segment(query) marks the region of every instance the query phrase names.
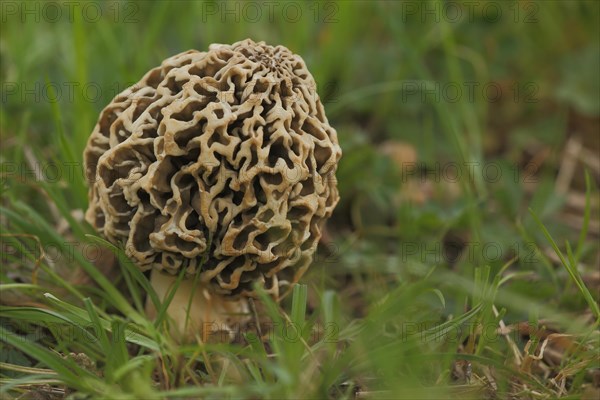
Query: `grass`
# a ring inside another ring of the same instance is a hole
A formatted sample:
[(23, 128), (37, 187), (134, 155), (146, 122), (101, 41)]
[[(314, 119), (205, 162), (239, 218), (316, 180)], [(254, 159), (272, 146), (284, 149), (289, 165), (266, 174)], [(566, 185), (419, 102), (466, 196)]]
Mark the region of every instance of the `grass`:
[[(60, 17), (44, 2), (2, 2), (0, 40), (2, 91), (0, 114), (1, 166), (0, 235), (0, 397), (8, 399), (149, 398), (341, 399), (490, 398), (542, 399), (559, 398), (597, 398), (600, 391), (599, 266), (599, 185), (600, 47), (600, 7), (597, 2), (476, 2), (470, 15), (468, 2), (458, 2), (463, 17), (455, 19), (449, 6), (436, 2), (276, 2), (272, 13), (258, 1), (260, 17), (244, 3), (159, 1), (86, 3), (58, 3)], [(337, 173), (341, 198), (309, 273), (286, 300), (277, 305), (265, 295), (255, 303), (261, 315), (259, 327), (243, 326), (233, 342), (179, 345), (169, 336), (168, 319), (148, 320), (143, 309), (147, 295), (164, 312), (144, 275), (114, 246), (101, 239), (80, 217), (87, 206), (87, 190), (81, 168), (81, 152), (101, 110), (114, 96), (168, 56), (191, 48), (206, 49), (210, 43), (230, 43), (247, 37), (285, 46), (303, 57), (314, 76), (329, 119), (337, 130), (344, 153)]]

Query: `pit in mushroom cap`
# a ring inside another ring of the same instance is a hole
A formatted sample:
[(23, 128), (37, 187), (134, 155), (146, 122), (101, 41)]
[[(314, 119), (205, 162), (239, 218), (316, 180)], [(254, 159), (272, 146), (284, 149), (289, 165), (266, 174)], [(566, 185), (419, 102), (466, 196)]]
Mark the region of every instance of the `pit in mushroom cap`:
[(143, 270), (154, 269), (176, 274), (184, 268), (187, 275), (194, 275), (200, 267), (200, 279), (219, 294), (253, 296), (253, 282), (260, 282), (268, 293), (278, 298), (281, 289), (296, 282), (309, 266), (321, 234), (321, 227), (339, 200), (334, 173), (341, 153), (335, 130), (329, 124), (316, 91), (316, 85), (302, 58), (282, 46), (273, 47), (247, 39), (230, 45), (212, 45), (208, 52), (189, 51), (169, 58), (146, 74), (140, 82), (116, 96), (102, 112), (84, 152), (90, 202), (85, 219), (109, 240), (124, 246), (126, 254)]

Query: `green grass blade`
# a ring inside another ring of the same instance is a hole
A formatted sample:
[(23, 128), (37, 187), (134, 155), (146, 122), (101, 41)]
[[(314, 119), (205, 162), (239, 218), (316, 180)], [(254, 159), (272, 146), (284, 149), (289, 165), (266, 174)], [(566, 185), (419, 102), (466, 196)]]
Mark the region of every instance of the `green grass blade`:
[(577, 265), (580, 259), (585, 242), (588, 233), (589, 225), (591, 214), (591, 180), (589, 172), (586, 169), (585, 174), (585, 182), (586, 186), (585, 201), (584, 213), (583, 218), (583, 223), (577, 244), (575, 253), (574, 258), (574, 265)]
[(530, 209), (530, 213), (559, 258), (563, 266), (564, 266), (572, 280), (576, 285), (588, 304), (594, 315), (596, 320), (600, 320), (600, 309), (581, 277), (575, 266), (570, 264), (559, 248), (546, 228), (534, 212)]

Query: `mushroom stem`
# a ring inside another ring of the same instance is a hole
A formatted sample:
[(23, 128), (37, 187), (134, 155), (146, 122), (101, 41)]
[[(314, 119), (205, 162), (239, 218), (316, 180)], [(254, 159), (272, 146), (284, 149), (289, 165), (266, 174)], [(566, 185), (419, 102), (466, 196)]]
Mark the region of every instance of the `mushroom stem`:
[[(230, 342), (235, 336), (235, 329), (247, 318), (248, 312), (247, 302), (244, 298), (234, 299), (215, 293), (206, 283), (200, 282), (195, 283), (193, 279), (187, 280), (183, 279), (179, 284), (166, 312), (170, 320), (170, 331), (173, 338), (180, 342), (192, 342), (200, 339), (204, 342)], [(177, 283), (177, 276), (154, 269), (151, 274), (151, 284), (161, 302), (165, 301)], [(154, 319), (158, 316), (158, 311), (149, 297), (146, 303), (146, 311), (149, 318)]]

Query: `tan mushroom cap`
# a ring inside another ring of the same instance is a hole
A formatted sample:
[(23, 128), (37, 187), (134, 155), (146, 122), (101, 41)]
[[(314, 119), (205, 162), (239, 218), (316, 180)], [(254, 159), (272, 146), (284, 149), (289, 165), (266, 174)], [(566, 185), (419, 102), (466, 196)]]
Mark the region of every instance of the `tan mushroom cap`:
[(184, 269), (187, 275), (194, 275), (200, 267), (200, 281), (211, 282), (218, 293), (251, 296), (254, 282), (261, 282), (269, 293), (277, 297), (280, 289), (296, 282), (309, 266), (321, 234), (320, 229), (338, 202), (335, 173), (341, 152), (335, 131), (329, 124), (316, 91), (316, 85), (302, 58), (281, 46), (274, 47), (247, 39), (230, 45), (212, 45), (208, 52), (188, 51), (167, 59), (146, 74), (140, 82), (116, 96), (102, 112), (84, 152), (90, 204), (85, 219), (110, 241), (123, 246), (127, 255), (143, 270), (156, 269), (175, 274)]

